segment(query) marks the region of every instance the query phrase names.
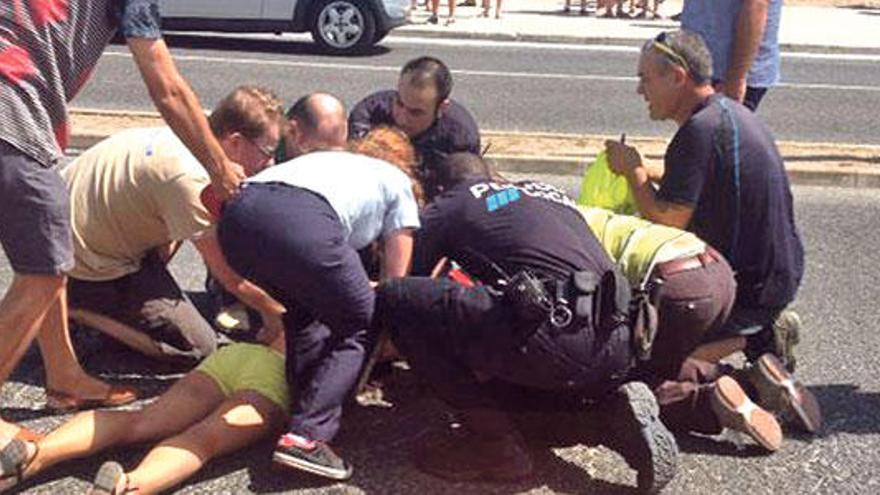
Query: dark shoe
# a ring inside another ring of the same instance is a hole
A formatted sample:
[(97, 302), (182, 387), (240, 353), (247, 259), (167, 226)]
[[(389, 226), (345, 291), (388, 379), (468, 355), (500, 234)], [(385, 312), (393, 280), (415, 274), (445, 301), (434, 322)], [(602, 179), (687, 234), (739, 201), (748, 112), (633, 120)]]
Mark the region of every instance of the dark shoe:
[[(119, 495), (135, 491), (128, 488), (128, 483), (124, 468), (118, 462), (108, 461), (101, 465), (94, 479), (93, 484), (88, 493), (90, 495)], [(125, 480), (124, 487), (122, 490), (116, 489), (124, 479)]]
[[(457, 4), (457, 6), (462, 7), (475, 7), (476, 5), (476, 0), (465, 0), (460, 3)], [(449, 0), (452, 1), (454, 0)]]
[(281, 436), (273, 452), (273, 461), (281, 465), (291, 467), (335, 480), (345, 480), (352, 477), (353, 468), (340, 457), (326, 443), (315, 441), (303, 441), (289, 433)]
[(722, 427), (747, 434), (765, 449), (772, 452), (780, 448), (782, 441), (782, 431), (776, 419), (772, 414), (753, 403), (745, 392), (733, 378), (725, 376), (717, 380), (711, 399), (711, 405)]
[(103, 408), (108, 407), (116, 407), (128, 404), (138, 399), (138, 393), (135, 388), (126, 386), (117, 386), (115, 385), (110, 387), (106, 395), (101, 398), (80, 398), (65, 392), (50, 390), (46, 390), (46, 408), (55, 412), (63, 413), (87, 409)]
[(678, 467), (678, 448), (674, 436), (659, 419), (659, 408), (654, 395), (644, 382), (631, 382), (621, 386), (607, 402), (599, 404), (605, 419), (604, 426), (607, 436), (603, 442), (606, 446), (622, 455), (629, 466), (638, 472), (638, 491), (645, 493), (658, 493), (674, 478)]
[(785, 369), (782, 363), (775, 355), (769, 353), (760, 357), (750, 368), (747, 373), (748, 378), (758, 394), (758, 402), (764, 407), (779, 414), (784, 418), (792, 420), (805, 431), (815, 433), (822, 427), (822, 417), (820, 405), (811, 391)]
[(511, 482), (521, 480), (530, 476), (533, 470), (532, 460), (519, 434), (515, 431), (501, 436), (484, 436), (469, 431), (463, 426), (458, 428), (452, 428), (440, 434), (434, 434), (422, 442), (415, 455), (415, 464), (421, 471), (449, 481), (490, 481)]
[(433, 14), (428, 18), (427, 22), (431, 24), (438, 24), (439, 20), (437, 14)]

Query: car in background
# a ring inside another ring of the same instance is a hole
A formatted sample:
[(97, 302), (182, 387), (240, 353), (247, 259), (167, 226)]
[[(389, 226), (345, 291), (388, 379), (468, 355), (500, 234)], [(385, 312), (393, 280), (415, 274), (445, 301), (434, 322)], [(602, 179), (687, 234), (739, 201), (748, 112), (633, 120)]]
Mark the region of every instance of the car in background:
[(315, 42), (329, 52), (341, 54), (358, 52), (379, 42), (394, 28), (405, 23), (409, 0), (161, 0), (160, 7), (164, 30), (199, 30), (241, 32), (310, 32)]

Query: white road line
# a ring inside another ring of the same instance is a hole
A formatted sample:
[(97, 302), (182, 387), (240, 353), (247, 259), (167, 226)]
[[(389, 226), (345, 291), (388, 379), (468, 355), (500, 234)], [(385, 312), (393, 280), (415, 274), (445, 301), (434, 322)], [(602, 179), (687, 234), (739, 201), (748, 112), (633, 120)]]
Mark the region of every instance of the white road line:
[[(314, 69), (325, 69), (372, 72), (387, 72), (396, 73), (400, 70), (399, 66), (390, 66), (355, 64), (348, 64), (317, 62), (303, 62), (250, 58), (212, 57), (203, 56), (174, 54), (175, 61), (185, 61), (219, 63), (233, 65), (252, 65)], [(538, 73), (466, 70), (452, 70), (453, 74), (467, 76), (526, 79), (576, 80), (637, 83), (637, 78), (630, 76), (618, 76), (590, 74)], [(848, 85), (841, 85), (817, 83), (783, 83), (778, 86), (793, 89), (842, 90), (855, 91), (880, 92), (880, 86)], [(105, 56), (129, 58), (132, 56), (126, 51), (106, 51)]]
[[(386, 39), (389, 43), (403, 45), (409, 44), (463, 47), (491, 47), (525, 49), (567, 50), (574, 51), (588, 51), (637, 53), (641, 50), (638, 46), (603, 44), (550, 43), (538, 42), (506, 41), (484, 40), (421, 38), (398, 37), (392, 36)], [(817, 53), (813, 52), (796, 52), (782, 51), (782, 58), (827, 60), (836, 61), (853, 61), (880, 62), (880, 54)]]

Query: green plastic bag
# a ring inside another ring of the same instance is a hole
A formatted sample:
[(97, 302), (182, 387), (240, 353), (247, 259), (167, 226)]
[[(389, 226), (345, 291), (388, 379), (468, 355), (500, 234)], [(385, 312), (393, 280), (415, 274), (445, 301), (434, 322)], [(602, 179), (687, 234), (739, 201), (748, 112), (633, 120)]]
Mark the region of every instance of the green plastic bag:
[(584, 173), (579, 197), (577, 201), (579, 205), (598, 207), (610, 210), (616, 213), (631, 215), (637, 212), (636, 204), (627, 180), (624, 176), (615, 174), (610, 168), (604, 149), (597, 156), (594, 162), (587, 166)]

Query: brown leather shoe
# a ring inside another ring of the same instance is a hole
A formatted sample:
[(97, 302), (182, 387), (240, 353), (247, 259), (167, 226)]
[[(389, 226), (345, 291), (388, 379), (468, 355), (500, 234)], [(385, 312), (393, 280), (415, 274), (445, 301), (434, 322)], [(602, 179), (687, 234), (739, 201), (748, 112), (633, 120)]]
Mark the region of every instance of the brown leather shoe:
[(747, 373), (748, 378), (758, 393), (758, 403), (763, 407), (775, 413), (780, 413), (785, 419), (790, 420), (806, 432), (815, 433), (821, 429), (823, 420), (820, 405), (813, 393), (791, 373), (786, 369), (782, 361), (774, 355), (769, 353), (761, 356), (751, 367)]
[(50, 390), (46, 390), (46, 394), (47, 398), (45, 407), (50, 410), (57, 412), (68, 412), (89, 409), (116, 407), (128, 404), (138, 399), (138, 390), (132, 387), (124, 386), (112, 385), (105, 396), (101, 398), (81, 398), (65, 392)]
[(748, 435), (768, 451), (773, 452), (780, 448), (783, 438), (781, 427), (773, 415), (751, 401), (745, 392), (735, 380), (728, 376), (723, 376), (715, 384), (711, 404), (713, 410), (722, 426)]

